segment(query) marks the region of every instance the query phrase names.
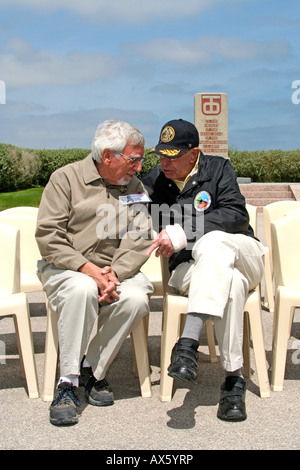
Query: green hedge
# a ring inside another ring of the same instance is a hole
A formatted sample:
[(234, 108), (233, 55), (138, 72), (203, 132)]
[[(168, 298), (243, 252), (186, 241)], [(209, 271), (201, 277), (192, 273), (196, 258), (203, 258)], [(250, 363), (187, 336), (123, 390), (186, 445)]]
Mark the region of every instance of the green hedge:
[(73, 148), (74, 149), (42, 150), (34, 151), (36, 157), (40, 162), (40, 166), (36, 181), (38, 185), (45, 186), (49, 179), (51, 174), (57, 169), (65, 165), (84, 158), (90, 153), (90, 150), (84, 149)]
[(35, 149), (26, 149), (20, 148), (7, 144), (0, 144), (0, 192), (14, 191), (37, 186), (45, 186), (50, 176), (54, 170), (69, 163), (79, 160), (87, 156), (90, 150), (84, 149), (43, 149), (39, 150)]
[[(46, 149), (26, 149), (7, 144), (0, 144), (0, 192), (6, 192), (19, 190), (39, 186), (45, 186), (52, 172), (56, 169), (62, 166), (85, 157), (91, 151), (88, 149), (60, 149), (56, 150)], [(253, 182), (300, 182), (300, 149), (290, 151), (275, 150), (265, 151), (243, 151), (229, 150), (229, 156), (238, 177), (250, 177)], [(142, 171), (138, 176), (141, 176), (159, 163), (158, 158), (149, 153), (151, 149), (147, 149), (145, 153), (146, 157)]]
[(253, 182), (300, 182), (300, 149), (289, 151), (276, 150), (262, 151), (229, 151), (229, 156), (232, 164), (236, 172), (238, 177), (250, 177)]

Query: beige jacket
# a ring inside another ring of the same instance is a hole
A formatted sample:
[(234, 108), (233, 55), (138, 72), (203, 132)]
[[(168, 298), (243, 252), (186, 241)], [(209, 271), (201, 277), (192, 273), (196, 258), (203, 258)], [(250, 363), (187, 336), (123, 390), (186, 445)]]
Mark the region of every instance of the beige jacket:
[[(90, 154), (83, 160), (64, 166), (54, 172), (44, 190), (40, 205), (36, 233), (36, 238), (42, 257), (58, 268), (76, 270), (85, 263), (89, 261), (100, 267), (108, 265), (116, 272), (120, 281), (131, 276), (137, 272), (147, 259), (146, 252), (151, 243), (151, 219), (145, 204), (121, 205), (119, 198), (122, 194), (120, 189), (116, 187), (110, 187), (100, 176)], [(132, 194), (144, 192), (144, 188), (141, 182), (134, 176), (130, 181), (124, 194)]]

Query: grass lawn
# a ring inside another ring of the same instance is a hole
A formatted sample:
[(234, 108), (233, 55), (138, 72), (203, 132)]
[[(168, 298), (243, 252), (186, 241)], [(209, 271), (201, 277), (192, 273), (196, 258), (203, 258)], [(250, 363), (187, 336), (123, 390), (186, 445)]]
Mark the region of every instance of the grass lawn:
[(41, 196), (44, 188), (40, 187), (41, 188), (32, 188), (25, 190), (7, 193), (0, 193), (0, 211), (4, 210), (8, 208), (24, 206), (29, 206), (38, 207), (40, 203)]

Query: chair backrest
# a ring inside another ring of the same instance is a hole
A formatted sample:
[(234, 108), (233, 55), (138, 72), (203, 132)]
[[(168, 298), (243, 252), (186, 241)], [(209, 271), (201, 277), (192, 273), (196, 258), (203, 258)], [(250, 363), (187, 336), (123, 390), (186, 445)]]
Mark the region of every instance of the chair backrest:
[(296, 215), (283, 217), (271, 223), (271, 231), (273, 255), (273, 268), (275, 283), (275, 289), (279, 286), (296, 285), (300, 292), (300, 271), (299, 267), (300, 257), (300, 214)]
[(253, 228), (254, 234), (256, 237), (257, 235), (257, 206), (249, 205), (251, 204), (246, 204), (246, 208), (249, 215), (250, 223), (251, 227)]
[(0, 214), (19, 214), (36, 215), (37, 217), (38, 209), (37, 207), (25, 206), (16, 206), (18, 207), (9, 208), (4, 210), (0, 212)]
[(35, 237), (35, 233), (37, 221), (37, 216), (24, 214), (0, 213), (0, 223), (12, 226), (20, 230), (20, 252), (21, 274), (21, 291), (24, 277), (28, 274), (36, 276), (36, 280), (38, 282), (36, 275), (37, 267), (37, 260), (42, 258), (41, 257)]
[(0, 224), (0, 296), (2, 297), (11, 295), (20, 291), (20, 230), (5, 224)]
[[(286, 215), (287, 212), (294, 210), (298, 208), (300, 209), (300, 201), (286, 200), (288, 201), (278, 201), (267, 205), (263, 207), (263, 217), (265, 236), (267, 245), (271, 254), (272, 252), (271, 226), (271, 223), (280, 218)], [(272, 263), (272, 258), (271, 261)]]

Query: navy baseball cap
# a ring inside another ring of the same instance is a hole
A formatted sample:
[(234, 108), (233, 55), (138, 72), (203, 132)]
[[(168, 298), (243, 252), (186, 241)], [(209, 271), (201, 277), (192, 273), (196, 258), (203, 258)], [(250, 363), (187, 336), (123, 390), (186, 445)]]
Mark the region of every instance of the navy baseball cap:
[(161, 129), (159, 142), (150, 152), (169, 158), (176, 158), (191, 149), (199, 146), (199, 135), (195, 125), (182, 119), (172, 120), (166, 123)]

